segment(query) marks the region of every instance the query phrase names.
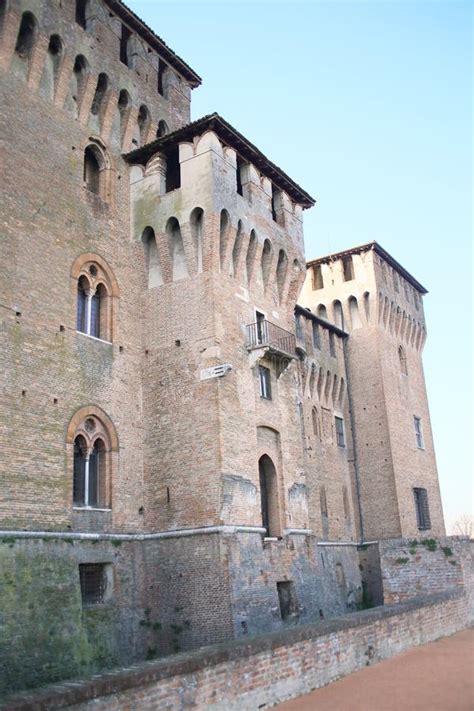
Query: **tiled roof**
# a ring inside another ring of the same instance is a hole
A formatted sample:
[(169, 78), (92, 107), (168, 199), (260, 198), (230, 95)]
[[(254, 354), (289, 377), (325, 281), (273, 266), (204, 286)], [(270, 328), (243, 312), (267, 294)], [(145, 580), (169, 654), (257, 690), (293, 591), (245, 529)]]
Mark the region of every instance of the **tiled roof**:
[(156, 152), (165, 151), (180, 142), (190, 141), (195, 137), (201, 135), (208, 130), (214, 131), (224, 143), (232, 148), (246, 161), (254, 165), (280, 189), (287, 193), (295, 202), (305, 208), (314, 206), (315, 200), (285, 173), (267, 158), (263, 153), (217, 113), (212, 113), (129, 153), (124, 157), (131, 163), (145, 164)]

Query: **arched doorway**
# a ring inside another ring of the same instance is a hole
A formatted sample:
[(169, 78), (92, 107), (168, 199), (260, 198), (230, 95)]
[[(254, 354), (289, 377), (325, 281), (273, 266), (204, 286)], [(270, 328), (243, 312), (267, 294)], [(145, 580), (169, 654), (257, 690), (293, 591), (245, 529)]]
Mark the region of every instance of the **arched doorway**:
[(260, 486), (261, 508), (262, 525), (266, 530), (266, 535), (270, 537), (277, 537), (281, 535), (279, 516), (279, 512), (278, 491), (276, 469), (272, 461), (268, 455), (263, 455), (259, 460), (259, 480)]

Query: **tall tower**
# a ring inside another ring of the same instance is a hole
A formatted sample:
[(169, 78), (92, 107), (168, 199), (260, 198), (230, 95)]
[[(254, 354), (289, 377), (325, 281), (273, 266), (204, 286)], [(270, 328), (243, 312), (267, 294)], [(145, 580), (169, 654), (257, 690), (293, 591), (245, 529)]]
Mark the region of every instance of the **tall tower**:
[(422, 352), (426, 336), (422, 299), (427, 290), (383, 249), (375, 241), (346, 251), (326, 256), (309, 262), (307, 276), (299, 301), (349, 333), (345, 348), (349, 398), (354, 436), (355, 468), (353, 491), (360, 511), (359, 534), (366, 540), (385, 538), (444, 535), (444, 525), (422, 360)]

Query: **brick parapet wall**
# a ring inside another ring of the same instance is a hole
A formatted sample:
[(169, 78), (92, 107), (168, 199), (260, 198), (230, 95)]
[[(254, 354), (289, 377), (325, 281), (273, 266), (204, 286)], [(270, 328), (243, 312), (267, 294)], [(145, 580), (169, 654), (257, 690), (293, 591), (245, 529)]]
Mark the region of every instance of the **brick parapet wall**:
[(349, 673), (415, 646), (455, 633), (466, 626), (467, 600), (461, 590), (454, 590), (346, 616), (244, 641), (227, 643), (95, 676), (91, 679), (56, 685), (35, 693), (19, 696), (6, 703), (3, 711), (20, 711), (62, 708), (108, 710), (139, 708), (143, 711), (159, 708), (182, 709), (191, 705), (197, 710), (216, 711), (223, 708), (242, 711), (265, 707), (310, 691)]

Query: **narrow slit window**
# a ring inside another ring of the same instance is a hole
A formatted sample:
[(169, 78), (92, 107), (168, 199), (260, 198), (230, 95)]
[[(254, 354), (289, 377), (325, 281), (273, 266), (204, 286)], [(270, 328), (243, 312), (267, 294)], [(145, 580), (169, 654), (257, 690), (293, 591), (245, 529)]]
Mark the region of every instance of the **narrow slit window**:
[(343, 278), (345, 282), (350, 281), (354, 279), (354, 273), (353, 260), (352, 256), (347, 256), (342, 259), (343, 265)]
[(129, 49), (129, 40), (132, 34), (132, 32), (126, 26), (122, 24), (121, 32), (120, 45), (120, 61), (127, 66), (130, 66)]
[(421, 418), (417, 416), (414, 416), (414, 424), (416, 443), (418, 449), (425, 449)]
[(344, 425), (343, 418), (335, 416), (335, 420), (336, 442), (338, 447), (345, 448), (345, 438)]
[(320, 264), (312, 266), (312, 290), (318, 290), (324, 288), (322, 273), (322, 268)]
[(414, 488), (413, 490), (414, 496), (417, 524), (418, 530), (427, 530), (431, 529), (431, 525), (427, 491), (423, 488)]
[(259, 377), (260, 395), (262, 399), (272, 400), (271, 387), (271, 377), (270, 370), (263, 366), (259, 366)]

